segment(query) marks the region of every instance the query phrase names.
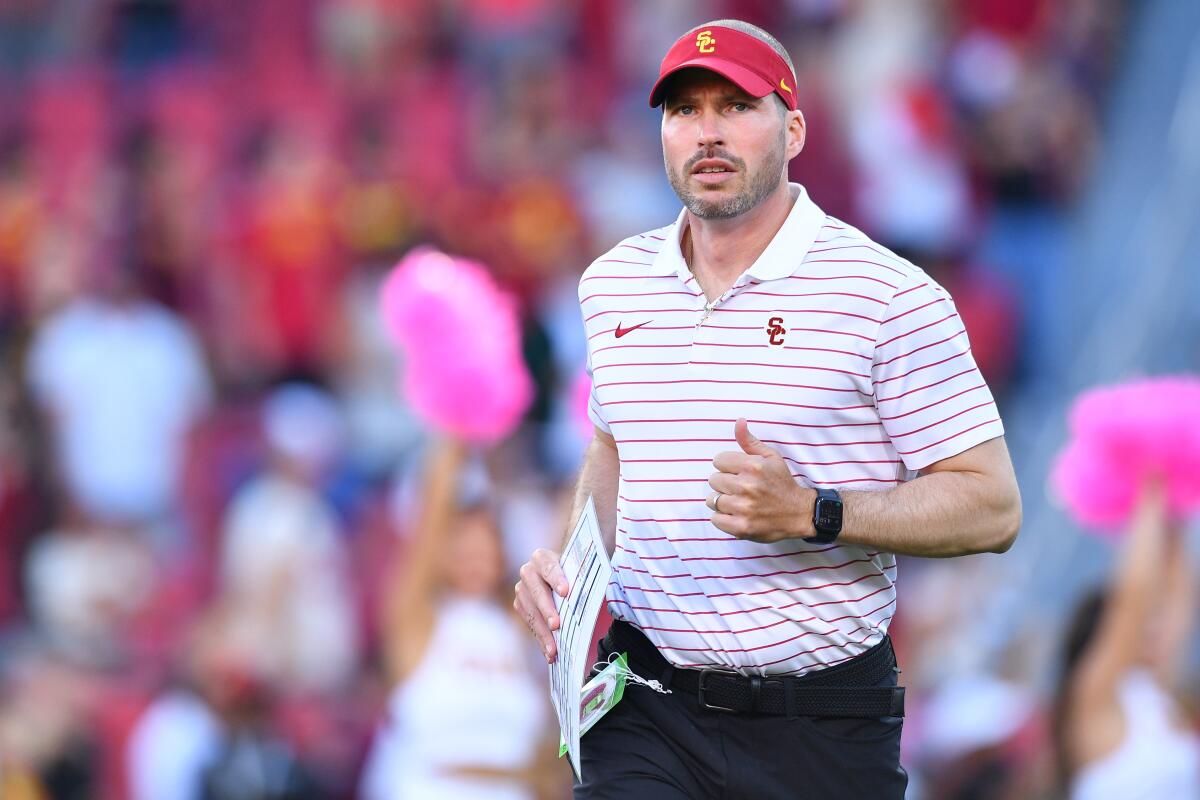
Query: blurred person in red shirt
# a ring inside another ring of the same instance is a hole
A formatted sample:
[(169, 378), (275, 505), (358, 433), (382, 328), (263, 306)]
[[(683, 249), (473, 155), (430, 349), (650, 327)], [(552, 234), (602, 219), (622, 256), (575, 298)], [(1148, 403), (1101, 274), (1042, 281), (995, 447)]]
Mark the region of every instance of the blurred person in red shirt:
[(279, 122), (255, 132), (247, 148), (248, 176), (229, 206), (219, 268), (212, 276), (213, 317), (211, 332), (218, 343), (217, 352), (222, 374), (251, 381), (300, 372), (324, 373), (328, 360), (327, 346), (338, 323), (336, 298), (346, 271), (336, 229), (337, 173), (321, 135), (302, 126)]

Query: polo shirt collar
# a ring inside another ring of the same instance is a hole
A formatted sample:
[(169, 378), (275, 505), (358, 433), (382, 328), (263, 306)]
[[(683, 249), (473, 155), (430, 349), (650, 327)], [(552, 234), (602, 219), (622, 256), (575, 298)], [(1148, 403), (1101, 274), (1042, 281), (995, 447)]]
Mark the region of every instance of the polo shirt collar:
[[(803, 186), (795, 183), (788, 183), (796, 198), (792, 208), (780, 229), (763, 252), (743, 275), (763, 281), (776, 280), (792, 275), (814, 243), (824, 223), (825, 214), (810, 198)], [(686, 227), (686, 209), (681, 211), (675, 222), (668, 228), (664, 244), (651, 263), (651, 274), (658, 276), (677, 275), (685, 283), (693, 276), (681, 252), (681, 240)]]
[(681, 239), (686, 226), (686, 209), (682, 209), (675, 222), (666, 229), (664, 243), (652, 261), (650, 273), (654, 276), (664, 277), (677, 274), (682, 282), (686, 282), (691, 276), (690, 270), (682, 254), (681, 247)]

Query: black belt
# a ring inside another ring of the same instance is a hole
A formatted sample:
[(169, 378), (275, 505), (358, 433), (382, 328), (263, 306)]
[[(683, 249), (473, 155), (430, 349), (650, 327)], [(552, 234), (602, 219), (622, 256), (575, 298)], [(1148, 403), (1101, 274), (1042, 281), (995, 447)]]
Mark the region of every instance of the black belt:
[(696, 695), (702, 708), (717, 712), (790, 716), (873, 718), (904, 715), (905, 688), (876, 686), (897, 670), (894, 652), (889, 637), (858, 656), (845, 662), (797, 677), (783, 676), (745, 676), (729, 670), (711, 668), (698, 670), (673, 667), (641, 631), (626, 622), (615, 620), (602, 645), (609, 652), (628, 652), (631, 670), (645, 677), (659, 679), (665, 687)]

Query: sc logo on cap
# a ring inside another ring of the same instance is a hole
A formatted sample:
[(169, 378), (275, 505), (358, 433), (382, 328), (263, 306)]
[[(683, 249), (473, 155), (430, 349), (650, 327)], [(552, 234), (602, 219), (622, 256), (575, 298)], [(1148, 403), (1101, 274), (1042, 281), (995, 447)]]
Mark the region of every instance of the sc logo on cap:
[(705, 30), (698, 33), (696, 40), (696, 47), (700, 53), (708, 54), (715, 52), (715, 47), (716, 41), (710, 30)]

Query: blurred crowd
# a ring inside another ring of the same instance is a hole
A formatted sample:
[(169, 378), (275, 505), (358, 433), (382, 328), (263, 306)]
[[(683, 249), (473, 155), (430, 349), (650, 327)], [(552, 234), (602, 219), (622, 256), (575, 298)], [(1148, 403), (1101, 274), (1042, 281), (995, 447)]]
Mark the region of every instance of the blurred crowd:
[[(1117, 63), (1124, 8), (1120, 0), (256, 0), (12, 0), (0, 5), (0, 401), (6, 410), (0, 438), (0, 798), (310, 798), (401, 795), (404, 770), (368, 770), (400, 697), (390, 644), (412, 598), (399, 591), (427, 503), (429, 433), (396, 390), (401, 364), (383, 336), (376, 293), (385, 271), (412, 246), (427, 243), (485, 262), (521, 302), (525, 356), (538, 390), (523, 426), (499, 446), (468, 458), (461, 477), (490, 499), (507, 575), (533, 547), (557, 541), (583, 440), (573, 405), (585, 352), (574, 287), (584, 267), (620, 237), (670, 222), (679, 207), (663, 176), (657, 114), (645, 99), (659, 59), (677, 34), (706, 19), (736, 15), (776, 33), (794, 55), (809, 144), (790, 169), (818, 203), (921, 265), (954, 295), (979, 364), (1003, 407), (1006, 391), (1038, 374), (1038, 339), (1061, 275), (1063, 216), (1086, 184), (1110, 72)], [(993, 559), (902, 565), (895, 633), (911, 694), (905, 749), (917, 797), (1034, 797), (1047, 785), (1044, 702), (1021, 681), (1034, 657), (979, 595), (1014, 591)], [(529, 784), (544, 797), (565, 796), (562, 765)], [(528, 647), (530, 680), (545, 681), (534, 647)], [(984, 657), (1005, 670), (977, 675)]]

